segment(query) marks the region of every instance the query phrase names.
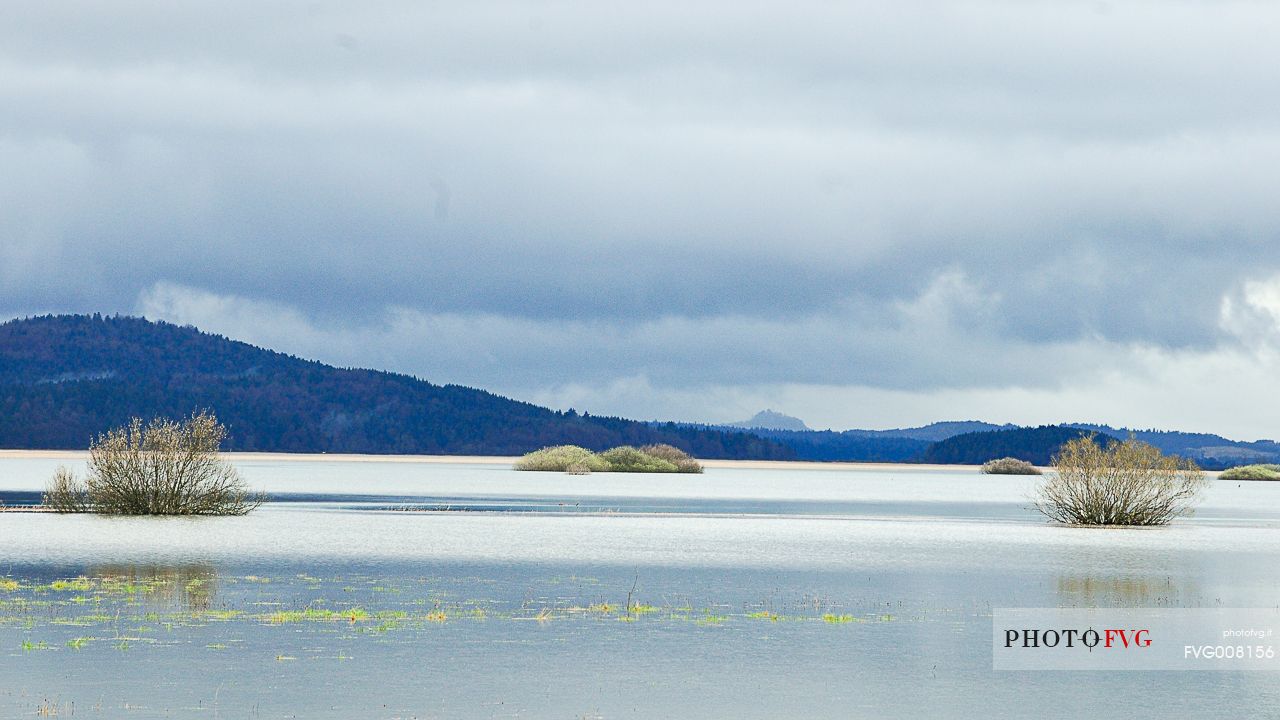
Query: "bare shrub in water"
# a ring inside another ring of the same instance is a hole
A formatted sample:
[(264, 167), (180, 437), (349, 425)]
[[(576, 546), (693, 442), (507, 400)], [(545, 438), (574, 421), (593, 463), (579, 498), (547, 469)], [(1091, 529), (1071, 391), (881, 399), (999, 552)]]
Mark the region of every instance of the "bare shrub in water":
[(42, 504), (60, 513), (87, 512), (89, 508), (87, 493), (87, 489), (82, 481), (76, 477), (73, 471), (63, 466), (59, 466), (42, 497)]
[(981, 466), (980, 472), (984, 474), (1034, 475), (1042, 475), (1041, 471), (1030, 462), (1010, 457), (1006, 457), (988, 461)]
[(1162, 525), (1181, 515), (1190, 514), (1207, 480), (1204, 473), (1193, 462), (1174, 456), (1168, 456), (1149, 444), (1132, 439), (1101, 447), (1090, 436), (1066, 442), (1054, 460), (1055, 473), (1048, 476), (1039, 489), (1035, 505), (1043, 514), (1058, 522), (1081, 525)]
[(211, 413), (199, 413), (180, 423), (159, 418), (146, 424), (136, 417), (126, 426), (107, 432), (91, 444), (87, 475), (82, 482), (63, 467), (58, 470), (45, 495), (45, 503), (62, 512), (83, 511), (125, 515), (244, 515), (259, 506), (265, 498), (249, 491), (232, 465), (221, 458), (218, 450), (227, 432)]

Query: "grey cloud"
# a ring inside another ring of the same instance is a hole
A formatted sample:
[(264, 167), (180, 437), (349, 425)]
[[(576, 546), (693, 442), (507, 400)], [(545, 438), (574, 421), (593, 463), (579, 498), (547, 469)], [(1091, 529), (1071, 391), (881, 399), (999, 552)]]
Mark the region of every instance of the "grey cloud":
[[(530, 392), (579, 379), (600, 388), (628, 376), (677, 390), (708, 382), (850, 384), (899, 389), (1048, 384), (1122, 360), (1132, 346), (1206, 352), (1243, 342), (1223, 325), (1222, 299), (1280, 270), (1280, 224), (1272, 196), (1280, 161), (1280, 98), (1273, 93), (1280, 11), (1261, 3), (777, 3), (406, 3), (57, 3), (0, 10), (0, 238), (0, 307), (26, 310), (129, 311), (167, 286), (295, 315), (296, 338), (354, 339), (349, 363), (380, 364)], [(448, 332), (455, 346), (415, 365), (408, 361), (425, 329)]]
[(867, 304), (849, 305), (802, 318), (771, 319), (734, 315), (694, 318), (676, 316), (630, 321), (527, 319), (480, 313), (428, 314), (400, 307), (356, 328), (316, 321), (291, 308), (162, 282), (141, 295), (136, 310), (142, 315), (206, 329), (341, 365), (373, 364), (434, 380), (498, 388), (523, 396), (545, 387), (584, 384), (601, 387), (621, 377), (641, 376), (660, 387), (686, 390), (726, 383), (754, 386), (791, 383), (818, 385), (855, 384), (900, 389), (1056, 384), (1093, 371), (1092, 362), (1124, 363), (1125, 349), (1097, 342), (1036, 344), (1011, 342), (991, 333), (996, 301), (957, 273), (938, 275), (919, 297), (884, 308)]

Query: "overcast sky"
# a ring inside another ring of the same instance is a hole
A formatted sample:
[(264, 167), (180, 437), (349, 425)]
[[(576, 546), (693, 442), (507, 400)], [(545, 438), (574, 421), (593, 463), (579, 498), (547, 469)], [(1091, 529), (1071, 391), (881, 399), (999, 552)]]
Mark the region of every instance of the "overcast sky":
[(889, 427), (955, 418), (1025, 423), (1076, 421), (1213, 431), (1244, 439), (1280, 435), (1280, 6), (1270, 2), (483, 2), (6, 2), (0, 14), (0, 317), (65, 311), (146, 314), (331, 363), (397, 370), (559, 407), (644, 418), (732, 422), (769, 406), (819, 427)]

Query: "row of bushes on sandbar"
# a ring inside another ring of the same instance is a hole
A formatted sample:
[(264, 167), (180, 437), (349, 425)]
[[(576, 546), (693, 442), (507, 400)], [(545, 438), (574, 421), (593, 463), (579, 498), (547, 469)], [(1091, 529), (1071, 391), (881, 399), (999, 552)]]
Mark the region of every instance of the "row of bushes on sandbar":
[(563, 445), (544, 448), (527, 454), (515, 463), (515, 470), (564, 472), (575, 474), (586, 474), (594, 472), (685, 473), (700, 473), (704, 470), (699, 462), (680, 449), (666, 444), (655, 444), (640, 447), (620, 446), (598, 453), (573, 445)]
[(1230, 468), (1222, 472), (1219, 477), (1225, 480), (1249, 480), (1272, 481), (1280, 480), (1280, 464), (1254, 464)]

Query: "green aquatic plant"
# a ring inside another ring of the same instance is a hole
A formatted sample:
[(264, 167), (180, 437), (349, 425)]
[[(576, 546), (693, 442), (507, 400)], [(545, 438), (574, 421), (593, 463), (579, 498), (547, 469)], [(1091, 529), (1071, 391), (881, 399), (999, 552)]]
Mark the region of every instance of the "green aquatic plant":
[(240, 610), (222, 609), (206, 610), (197, 611), (192, 618), (196, 618), (213, 621), (225, 622), (242, 616), (244, 612)]
[(80, 650), (93, 638), (83, 637), (76, 637), (66, 642), (67, 647), (74, 650)]
[(846, 624), (856, 622), (854, 615), (842, 614), (824, 613), (822, 617), (823, 622), (830, 624)]
[(85, 592), (93, 589), (93, 581), (84, 577), (78, 577), (73, 579), (62, 579), (51, 582), (49, 586), (51, 590), (58, 591), (68, 591)]
[(352, 623), (365, 621), (370, 619), (369, 613), (361, 607), (353, 607), (340, 611), (311, 607), (298, 611), (279, 611), (268, 614), (262, 618), (269, 624), (282, 624), (309, 621), (321, 622), (344, 621)]

